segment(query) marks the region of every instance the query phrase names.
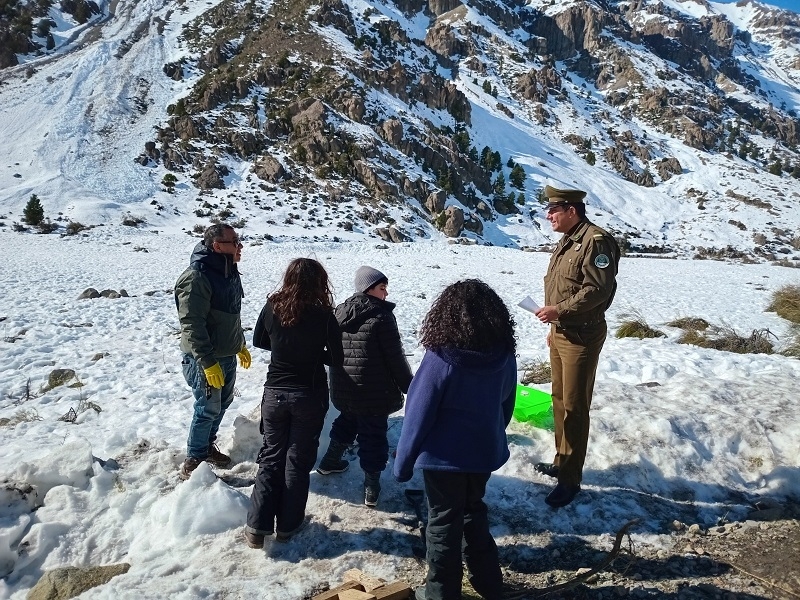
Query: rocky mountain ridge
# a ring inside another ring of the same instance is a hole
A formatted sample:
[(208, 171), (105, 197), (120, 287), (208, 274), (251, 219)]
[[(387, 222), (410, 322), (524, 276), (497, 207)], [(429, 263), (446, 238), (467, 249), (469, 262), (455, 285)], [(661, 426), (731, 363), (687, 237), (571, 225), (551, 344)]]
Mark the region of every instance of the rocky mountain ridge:
[[(149, 218), (182, 215), (183, 229), (199, 229), (210, 220), (226, 220), (258, 237), (376, 235), (391, 243), (440, 236), (463, 241), (544, 248), (554, 240), (540, 206), (544, 184), (589, 188), (590, 218), (612, 230), (629, 252), (775, 260), (800, 258), (800, 155), (797, 110), (800, 106), (800, 15), (751, 1), (728, 6), (702, 1), (635, 1), (405, 0), (378, 2), (355, 0), (220, 0), (193, 15), (184, 1), (156, 5), (136, 33), (116, 45), (120, 61), (173, 23), (178, 33), (176, 48), (151, 76), (186, 90), (166, 106), (156, 106), (144, 90), (138, 109), (154, 126), (131, 160), (159, 186), (141, 198)], [(38, 59), (31, 58), (25, 71), (34, 78)], [(185, 222), (191, 212), (201, 221)]]

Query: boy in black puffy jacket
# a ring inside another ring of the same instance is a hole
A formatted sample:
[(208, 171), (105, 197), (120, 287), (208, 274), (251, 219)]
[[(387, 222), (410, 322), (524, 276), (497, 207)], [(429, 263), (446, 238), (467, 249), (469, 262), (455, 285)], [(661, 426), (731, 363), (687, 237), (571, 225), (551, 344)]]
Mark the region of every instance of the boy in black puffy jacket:
[(405, 356), (393, 310), (396, 304), (386, 301), (388, 279), (382, 272), (368, 266), (361, 266), (356, 272), (354, 280), (356, 293), (336, 308), (336, 318), (340, 325), (345, 359), (343, 367), (330, 368), (331, 398), (334, 405), (341, 413), (332, 424), (329, 448), (316, 470), (324, 475), (346, 471), (350, 464), (341, 457), (348, 446), (357, 440), (360, 465), (365, 473), (364, 490), (364, 504), (376, 507), (380, 490), (380, 475), (388, 462), (388, 415), (403, 407), (403, 394), (407, 392), (412, 378), (411, 370)]

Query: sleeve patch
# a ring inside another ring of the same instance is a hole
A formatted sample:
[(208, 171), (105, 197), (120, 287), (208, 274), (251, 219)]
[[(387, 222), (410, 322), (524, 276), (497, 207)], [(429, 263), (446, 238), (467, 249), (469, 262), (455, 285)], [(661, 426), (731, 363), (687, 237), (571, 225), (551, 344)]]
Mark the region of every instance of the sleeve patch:
[(594, 260), (594, 265), (600, 269), (604, 269), (608, 267), (610, 263), (609, 257), (605, 254), (598, 254)]

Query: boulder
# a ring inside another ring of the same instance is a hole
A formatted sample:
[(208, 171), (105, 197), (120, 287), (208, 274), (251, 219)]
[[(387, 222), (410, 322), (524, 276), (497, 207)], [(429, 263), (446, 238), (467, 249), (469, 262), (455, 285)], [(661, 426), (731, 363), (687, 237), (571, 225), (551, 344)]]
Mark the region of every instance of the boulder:
[(103, 585), (116, 576), (127, 573), (131, 565), (127, 563), (119, 563), (105, 566), (75, 567), (65, 567), (46, 571), (34, 587), (28, 592), (27, 600), (64, 600), (75, 597), (90, 589)]
[(449, 206), (444, 210), (445, 220), (444, 225), (442, 228), (443, 233), (448, 237), (458, 237), (464, 229), (464, 214), (462, 208), (455, 206)]

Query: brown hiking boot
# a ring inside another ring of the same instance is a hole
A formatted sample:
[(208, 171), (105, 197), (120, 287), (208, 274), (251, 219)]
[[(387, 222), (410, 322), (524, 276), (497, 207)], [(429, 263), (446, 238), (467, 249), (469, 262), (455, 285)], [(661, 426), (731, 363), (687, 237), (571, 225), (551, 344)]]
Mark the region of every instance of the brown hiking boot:
[(184, 480), (188, 480), (191, 474), (199, 465), (204, 460), (191, 457), (187, 457), (182, 464), (179, 471), (179, 475), (180, 479)]
[(216, 445), (212, 443), (209, 448), (208, 455), (206, 459), (211, 465), (222, 468), (228, 467), (232, 463), (230, 456), (227, 455), (221, 452)]
[(243, 532), (243, 536), (246, 543), (250, 548), (259, 549), (263, 548), (265, 539), (264, 535), (253, 533), (245, 529)]

